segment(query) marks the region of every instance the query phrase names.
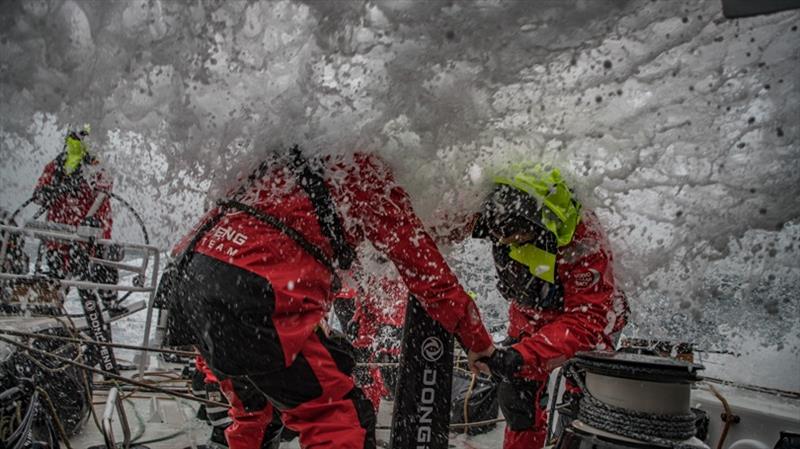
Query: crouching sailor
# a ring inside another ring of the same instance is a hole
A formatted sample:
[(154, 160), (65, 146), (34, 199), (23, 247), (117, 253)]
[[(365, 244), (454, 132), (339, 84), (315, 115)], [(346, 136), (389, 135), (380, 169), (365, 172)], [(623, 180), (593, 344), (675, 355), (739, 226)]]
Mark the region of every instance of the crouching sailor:
[[(307, 159), (296, 149), (289, 154), (278, 155), (264, 162), (237, 190), (217, 204), (175, 249), (183, 255), (178, 263), (185, 294), (178, 295), (176, 312), (183, 314), (205, 360), (216, 375), (235, 380), (232, 385), (241, 399), (248, 396), (241, 388), (258, 392), (281, 412), (285, 426), (299, 433), (301, 447), (352, 449), (375, 448), (375, 418), (372, 405), (353, 380), (353, 347), (343, 336), (330, 330), (323, 321), (341, 284), (336, 271), (350, 267), (356, 246), (367, 239), (394, 264), (410, 292), (418, 298), (430, 315), (469, 349), (469, 362), (491, 355), (494, 346), (482, 323), (477, 307), (460, 285), (414, 211), (404, 190), (395, 183), (390, 169), (378, 158), (365, 154)], [(247, 410), (264, 404), (242, 405)]]
[(508, 177), (496, 177), (493, 190), (484, 203), (472, 231), (472, 237), (491, 240), (500, 293), (510, 302), (508, 337), (502, 347), (486, 360), (495, 378), (501, 379), (498, 394), (501, 409), (507, 422), (503, 449), (525, 449), (542, 447), (545, 443), (547, 422), (545, 390), (549, 373), (580, 351), (600, 349), (613, 350), (611, 335), (624, 327), (627, 311), (626, 300), (616, 289), (612, 268), (612, 257), (607, 240), (596, 216), (581, 207), (557, 170), (547, 171), (539, 167), (520, 168)]

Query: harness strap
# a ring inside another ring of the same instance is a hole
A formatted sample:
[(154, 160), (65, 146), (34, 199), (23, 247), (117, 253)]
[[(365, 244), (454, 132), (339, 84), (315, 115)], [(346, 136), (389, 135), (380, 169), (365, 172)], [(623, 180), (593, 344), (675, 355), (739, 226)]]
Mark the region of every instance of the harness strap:
[(341, 279), (337, 273), (336, 268), (348, 269), (355, 258), (355, 251), (346, 243), (342, 225), (336, 213), (332, 200), (321, 176), (312, 171), (307, 160), (303, 156), (296, 144), (292, 149), (293, 158), (290, 167), (300, 185), (309, 196), (314, 207), (323, 234), (329, 241), (334, 251), (334, 263), (327, 257), (322, 249), (312, 243), (299, 232), (278, 218), (243, 203), (235, 199), (243, 195), (256, 179), (263, 177), (267, 170), (271, 161), (263, 161), (251, 174), (233, 195), (233, 199), (218, 201), (219, 211), (198, 229), (177, 261), (177, 268), (181, 273), (190, 260), (195, 247), (208, 231), (216, 225), (229, 209), (235, 209), (244, 212), (277, 229), (290, 238), (322, 265), (326, 267), (332, 276), (332, 292), (339, 292), (342, 287)]
[(339, 269), (349, 269), (356, 257), (354, 249), (345, 241), (343, 226), (337, 214), (333, 201), (321, 175), (317, 171), (313, 170), (309, 162), (301, 153), (299, 146), (295, 145), (291, 148), (292, 159), (290, 167), (301, 186), (308, 196), (315, 210), (317, 219), (323, 234), (329, 242), (334, 252), (334, 262)]
[(218, 203), (220, 210), (200, 227), (176, 262), (176, 268), (179, 273), (183, 271), (191, 259), (194, 249), (207, 232), (217, 225), (228, 209), (236, 209), (251, 215), (263, 222), (278, 229), (297, 243), (303, 249), (329, 270), (333, 278), (331, 287), (334, 293), (340, 291), (342, 285), (341, 280), (332, 264), (326, 257), (320, 248), (311, 243), (299, 232), (277, 218), (237, 201), (231, 200)]

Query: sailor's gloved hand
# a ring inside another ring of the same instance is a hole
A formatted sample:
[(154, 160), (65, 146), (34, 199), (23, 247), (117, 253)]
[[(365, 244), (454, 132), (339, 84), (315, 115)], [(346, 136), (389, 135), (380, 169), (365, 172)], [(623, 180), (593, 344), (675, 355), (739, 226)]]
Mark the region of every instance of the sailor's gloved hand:
[(92, 217), (87, 217), (82, 220), (80, 224), (82, 226), (84, 226), (96, 228), (100, 228), (101, 226), (100, 220), (95, 216), (90, 216)]
[(486, 363), (493, 354), (495, 350), (494, 343), (488, 348), (480, 352), (468, 351), (468, 362), (471, 373), (478, 374), (482, 372), (486, 374), (490, 374), (489, 368)]
[(519, 372), (523, 365), (523, 358), (519, 352), (512, 348), (506, 348), (498, 347), (491, 356), (481, 361), (487, 364), (494, 379), (498, 381), (509, 381)]

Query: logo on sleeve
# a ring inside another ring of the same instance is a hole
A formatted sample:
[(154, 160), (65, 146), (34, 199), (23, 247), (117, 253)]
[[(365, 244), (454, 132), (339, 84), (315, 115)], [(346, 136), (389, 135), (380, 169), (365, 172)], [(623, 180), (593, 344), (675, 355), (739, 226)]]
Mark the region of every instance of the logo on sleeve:
[(595, 285), (599, 282), (601, 275), (597, 270), (591, 268), (585, 271), (579, 271), (573, 274), (574, 284), (577, 289), (584, 289), (589, 288)]

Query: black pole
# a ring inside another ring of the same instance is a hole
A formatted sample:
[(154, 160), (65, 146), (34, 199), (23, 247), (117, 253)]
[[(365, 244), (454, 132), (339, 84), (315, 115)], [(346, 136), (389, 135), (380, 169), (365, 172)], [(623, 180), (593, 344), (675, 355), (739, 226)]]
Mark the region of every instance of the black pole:
[(448, 449), (454, 347), (453, 336), (427, 314), (417, 299), (411, 296), (407, 307), (392, 422), (391, 449)]

